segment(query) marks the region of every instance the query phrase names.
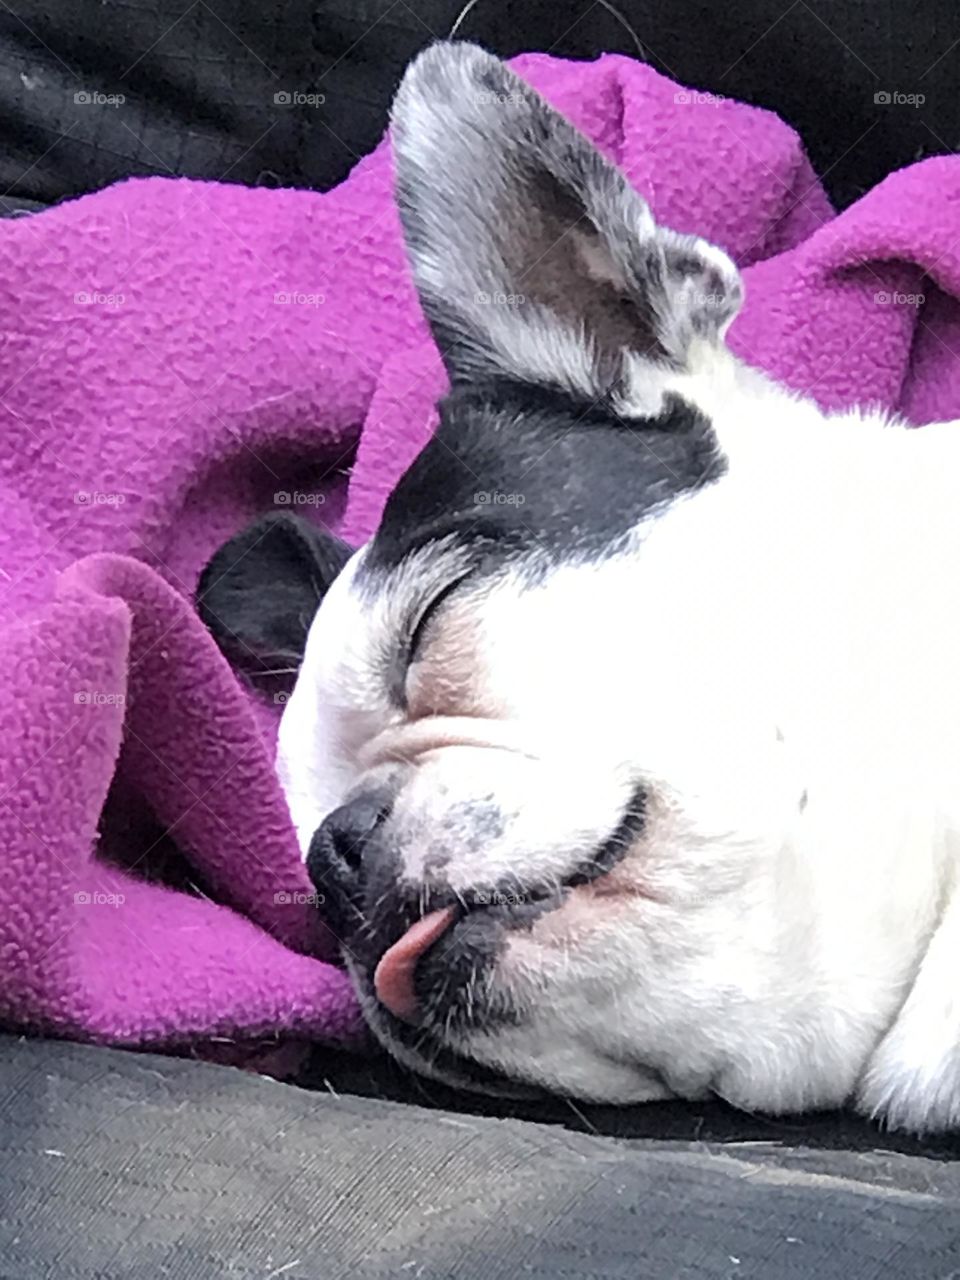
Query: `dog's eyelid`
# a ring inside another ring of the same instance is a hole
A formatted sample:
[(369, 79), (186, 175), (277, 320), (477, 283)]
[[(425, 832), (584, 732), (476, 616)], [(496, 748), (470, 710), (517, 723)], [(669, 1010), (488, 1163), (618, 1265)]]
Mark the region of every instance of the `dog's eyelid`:
[(411, 666), (417, 659), (417, 654), (430, 623), (435, 617), (441, 606), (448, 602), (450, 597), (466, 580), (471, 575), (462, 574), (433, 594), (426, 602), (409, 631), (410, 638), (406, 650), (406, 666)]

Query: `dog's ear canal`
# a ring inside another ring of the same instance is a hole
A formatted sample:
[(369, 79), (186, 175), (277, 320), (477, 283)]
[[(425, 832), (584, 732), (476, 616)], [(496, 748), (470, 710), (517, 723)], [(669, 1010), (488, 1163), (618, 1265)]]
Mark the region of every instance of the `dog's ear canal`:
[(421, 303), (453, 383), (493, 374), (558, 385), (595, 398), (617, 387), (628, 355), (683, 369), (695, 339), (720, 341), (743, 298), (738, 272), (726, 253), (702, 240), (657, 226), (645, 201), (587, 139), (496, 58), (475, 45), (455, 42), (434, 44), (415, 59), (404, 76), (391, 111), (397, 198), (409, 257)]
[(195, 594), (197, 611), (232, 666), (268, 689), (288, 687), (301, 663), (309, 628), (324, 594), (352, 554), (352, 549), (333, 535), (292, 514), (282, 513), (265, 515), (221, 547), (202, 571)]

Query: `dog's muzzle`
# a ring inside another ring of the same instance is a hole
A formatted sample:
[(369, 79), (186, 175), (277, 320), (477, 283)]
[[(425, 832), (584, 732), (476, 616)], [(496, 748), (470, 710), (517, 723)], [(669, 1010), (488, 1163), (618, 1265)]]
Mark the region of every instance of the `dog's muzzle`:
[[(533, 868), (519, 866), (504, 884), (482, 879), (483, 857), (477, 859), (477, 880), (470, 888), (453, 887), (445, 880), (443, 863), (411, 880), (391, 835), (391, 811), (404, 777), (399, 770), (388, 783), (362, 790), (326, 817), (315, 833), (308, 853), (307, 870), (323, 901), (325, 918), (340, 940), (351, 968), (386, 1012), (404, 1023), (436, 1028), (442, 1025), (479, 1026), (503, 1011), (505, 997), (492, 984), (494, 965), (510, 934), (560, 906), (571, 892), (602, 877), (621, 860), (644, 823), (643, 791), (638, 789), (609, 839), (574, 864), (564, 876), (539, 880)], [(536, 860), (533, 851), (518, 855), (518, 861)]]

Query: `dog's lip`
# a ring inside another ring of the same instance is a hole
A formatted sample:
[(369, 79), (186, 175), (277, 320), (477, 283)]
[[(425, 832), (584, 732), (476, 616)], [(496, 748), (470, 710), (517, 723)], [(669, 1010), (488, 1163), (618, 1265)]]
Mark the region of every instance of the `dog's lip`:
[(382, 954), (374, 969), (373, 988), (379, 1003), (396, 1018), (406, 1023), (417, 1024), (421, 1013), (421, 1003), (416, 991), (416, 974), (419, 963), (429, 950), (463, 920), (482, 914), (497, 924), (507, 925), (510, 918), (539, 905), (549, 911), (560, 906), (567, 894), (600, 881), (615, 868), (601, 866), (592, 860), (574, 869), (559, 886), (536, 886), (522, 893), (477, 889), (467, 898), (456, 894), (457, 902), (434, 908), (413, 923)]

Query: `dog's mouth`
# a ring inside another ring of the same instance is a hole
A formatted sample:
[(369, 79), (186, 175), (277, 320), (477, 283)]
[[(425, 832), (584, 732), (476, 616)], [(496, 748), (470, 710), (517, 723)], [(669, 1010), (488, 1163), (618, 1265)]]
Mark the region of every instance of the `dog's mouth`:
[[(469, 932), (476, 950), (476, 967), (482, 967), (484, 957), (478, 943), (490, 944), (496, 936), (531, 923), (539, 916), (559, 907), (575, 883), (588, 883), (578, 876), (560, 885), (521, 892), (475, 891), (468, 896), (459, 895), (456, 901), (433, 909), (412, 923), (380, 957), (373, 972), (373, 991), (383, 1008), (401, 1021), (416, 1025), (420, 1023), (424, 1003), (418, 990), (418, 978), (422, 975), (421, 962), (430, 962), (431, 968), (448, 973), (457, 941), (461, 943), (460, 951), (470, 952), (471, 944), (464, 935)], [(600, 868), (590, 871), (591, 879), (598, 879), (604, 873)]]
[(488, 923), (501, 932), (531, 924), (538, 917), (561, 906), (572, 891), (602, 881), (619, 865), (643, 828), (646, 808), (644, 788), (637, 787), (616, 828), (602, 845), (561, 881), (518, 890), (514, 887), (507, 889), (472, 890), (469, 895), (451, 894), (453, 899), (442, 904), (433, 899), (433, 908), (411, 923), (380, 957), (373, 972), (373, 988), (378, 1001), (392, 1016), (405, 1023), (416, 1024), (420, 1021), (423, 1003), (417, 989), (418, 969), (425, 958), (435, 956), (440, 945), (459, 925)]
[(374, 991), (379, 1001), (394, 1017), (407, 1022), (415, 1022), (421, 1006), (415, 987), (415, 971), (420, 958), (445, 934), (458, 918), (457, 908), (449, 906), (431, 912), (416, 922), (383, 954), (376, 967), (373, 978)]

